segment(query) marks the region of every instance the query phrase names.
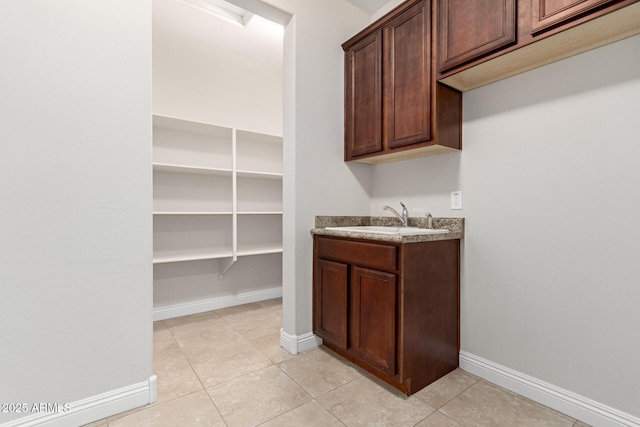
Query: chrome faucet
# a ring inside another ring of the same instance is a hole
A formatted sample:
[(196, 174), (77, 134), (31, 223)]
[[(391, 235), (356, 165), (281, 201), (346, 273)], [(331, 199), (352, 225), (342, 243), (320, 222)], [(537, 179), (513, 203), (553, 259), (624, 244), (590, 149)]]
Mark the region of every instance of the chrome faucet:
[(402, 214), (399, 214), (396, 210), (389, 206), (384, 206), (383, 210), (389, 210), (395, 214), (401, 221), (403, 227), (407, 227), (408, 225), (409, 214), (407, 209), (403, 202), (400, 202), (401, 205), (403, 209), (402, 210)]

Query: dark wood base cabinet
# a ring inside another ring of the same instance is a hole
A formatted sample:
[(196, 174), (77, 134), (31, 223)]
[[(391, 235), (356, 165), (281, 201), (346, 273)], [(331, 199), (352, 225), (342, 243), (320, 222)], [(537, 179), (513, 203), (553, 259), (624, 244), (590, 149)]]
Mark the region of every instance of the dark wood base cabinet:
[(456, 368), (459, 360), (459, 262), (460, 240), (447, 240), (400, 244), (314, 235), (313, 325), (314, 333), (322, 338), (325, 346), (385, 381), (408, 395), (412, 394)]

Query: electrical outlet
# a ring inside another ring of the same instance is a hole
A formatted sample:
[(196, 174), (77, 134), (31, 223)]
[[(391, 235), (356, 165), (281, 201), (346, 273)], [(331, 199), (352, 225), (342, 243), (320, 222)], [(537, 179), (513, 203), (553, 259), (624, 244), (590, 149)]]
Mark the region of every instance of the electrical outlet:
[(451, 193), (451, 209), (454, 210), (461, 210), (462, 208), (462, 191), (454, 191), (452, 192)]

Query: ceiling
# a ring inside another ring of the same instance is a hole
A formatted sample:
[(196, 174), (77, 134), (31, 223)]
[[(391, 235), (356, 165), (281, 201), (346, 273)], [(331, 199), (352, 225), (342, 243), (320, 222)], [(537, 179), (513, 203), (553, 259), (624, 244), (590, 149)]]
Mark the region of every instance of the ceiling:
[(348, 2), (353, 4), (359, 8), (365, 11), (369, 14), (372, 15), (379, 10), (391, 0), (347, 0)]
[(181, 0), (153, 0), (153, 31), (173, 34), (197, 40), (203, 43), (215, 46), (276, 66), (282, 66), (283, 44), (283, 28), (258, 16), (251, 18), (245, 26), (232, 22), (193, 6), (189, 1)]
[[(282, 28), (258, 16), (248, 19), (248, 23), (244, 26), (226, 20), (193, 6), (197, 0), (153, 0), (153, 21), (154, 31), (165, 31), (218, 46), (269, 64), (281, 66), (283, 53), (283, 35)], [(347, 0), (352, 4), (372, 15), (389, 2), (389, 0)], [(229, 0), (233, 5), (227, 4), (231, 13), (242, 14), (247, 11), (236, 6), (240, 5), (247, 7), (251, 5), (254, 9), (259, 2), (255, 0)], [(224, 6), (225, 2), (221, 0), (205, 0), (211, 4)], [(274, 19), (279, 20), (277, 14)]]

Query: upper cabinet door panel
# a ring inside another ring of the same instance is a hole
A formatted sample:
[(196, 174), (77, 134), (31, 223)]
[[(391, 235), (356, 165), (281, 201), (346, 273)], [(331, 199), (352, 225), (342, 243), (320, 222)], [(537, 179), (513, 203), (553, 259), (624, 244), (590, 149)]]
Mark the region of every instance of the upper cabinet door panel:
[(382, 113), (381, 109), (382, 99), (382, 38), (380, 32), (375, 32), (354, 45), (345, 54), (345, 117), (349, 118), (345, 123), (345, 138), (346, 146), (345, 161), (354, 156), (377, 152), (382, 150), (382, 132), (381, 127)]
[(564, 23), (583, 13), (600, 6), (616, 0), (531, 0), (531, 10), (532, 22), (531, 33), (535, 34), (558, 24)]
[(439, 71), (443, 71), (479, 57), (500, 48), (516, 42), (517, 19), (516, 10), (516, 0), (438, 0), (438, 17)]
[(387, 142), (389, 149), (419, 142), (431, 140), (431, 58), (430, 9), (425, 6), (425, 2), (421, 2), (403, 13), (389, 23), (384, 29), (384, 56), (386, 63), (384, 74), (385, 101), (384, 106), (385, 126), (387, 134)]

